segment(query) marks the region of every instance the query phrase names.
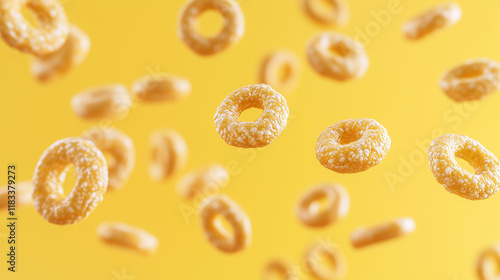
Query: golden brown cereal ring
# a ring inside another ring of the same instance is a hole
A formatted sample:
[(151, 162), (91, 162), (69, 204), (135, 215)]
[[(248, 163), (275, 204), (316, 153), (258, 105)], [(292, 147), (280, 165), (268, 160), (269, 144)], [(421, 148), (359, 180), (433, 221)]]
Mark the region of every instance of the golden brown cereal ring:
[(441, 4), (421, 14), (407, 22), (403, 26), (403, 32), (407, 39), (412, 40), (416, 40), (424, 37), (437, 31), (451, 26), (457, 23), (460, 19), (462, 15), (461, 9), (459, 5), (455, 3), (444, 3), (446, 4)]
[[(55, 51), (63, 45), (69, 33), (70, 27), (63, 8), (59, 2), (54, 0), (4, 0), (0, 2), (0, 35), (7, 44), (23, 52), (28, 52), (37, 55), (45, 55)], [(35, 14), (40, 27), (35, 27), (25, 19), (21, 12), (24, 6), (31, 9)]]
[(302, 2), (304, 10), (311, 18), (317, 22), (322, 24), (337, 25), (342, 25), (346, 24), (349, 18), (349, 9), (347, 4), (342, 0), (328, 0), (326, 1), (331, 8), (325, 11), (321, 10), (318, 2), (323, 0), (303, 0)]
[[(86, 218), (102, 200), (107, 187), (108, 177), (107, 164), (105, 158), (99, 149), (90, 141), (77, 138), (65, 138), (54, 143), (44, 152), (37, 165), (34, 174), (33, 183), (34, 189), (33, 196), (34, 206), (37, 211), (48, 221), (55, 224), (72, 224)], [(70, 165), (75, 165), (78, 178), (75, 186), (68, 196), (64, 196), (63, 184), (67, 170)]]
[(370, 228), (359, 228), (354, 231), (351, 235), (351, 241), (352, 245), (356, 248), (360, 248), (380, 242), (395, 238), (406, 235), (413, 232), (416, 226), (414, 220), (411, 218), (402, 218), (394, 221), (383, 224)]
[[(316, 243), (310, 247), (306, 253), (305, 258), (305, 263), (306, 267), (314, 277), (323, 280), (333, 280), (342, 279), (345, 275), (347, 270), (347, 266), (345, 261), (340, 252), (331, 246), (326, 246), (328, 245), (320, 243)], [(328, 268), (321, 264), (321, 257), (322, 257), (332, 263), (333, 268)]]
[[(263, 62), (260, 72), (260, 82), (264, 83), (269, 85), (278, 91), (290, 91), (294, 89), (297, 85), (300, 74), (300, 61), (294, 53), (287, 51), (282, 50), (274, 52), (267, 56)], [(283, 67), (285, 71), (285, 76), (280, 78), (279, 72)]]
[(186, 166), (187, 160), (187, 146), (181, 135), (175, 131), (166, 129), (164, 130), (158, 130), (152, 133), (150, 138), (151, 156), (151, 160), (149, 168), (149, 172), (152, 179), (157, 181), (161, 181), (166, 179), (178, 172)]
[[(245, 148), (253, 148), (265, 146), (269, 144), (286, 128), (289, 111), (285, 98), (269, 86), (264, 84), (257, 84), (244, 87), (234, 91), (228, 95), (218, 107), (214, 118), (217, 131), (227, 144), (238, 147)], [(240, 113), (251, 108), (263, 109), (261, 116), (255, 122), (239, 122)]]
[[(17, 210), (20, 206), (21, 207), (32, 204), (32, 199), (33, 187), (31, 182), (20, 182), (11, 186), (15, 187), (15, 206)], [(9, 199), (8, 198), (12, 193), (9, 196), (9, 191), (8, 186), (2, 186), (0, 189), (0, 210), (7, 210), (9, 205), (8, 203)]]
[(500, 64), (490, 60), (484, 59), (468, 60), (463, 64), (456, 67), (444, 74), (440, 81), (440, 86), (445, 93), (452, 99), (458, 102), (475, 100), (479, 100), (496, 91), (500, 88)]
[(269, 262), (265, 268), (264, 271), (263, 279), (266, 280), (276, 279), (276, 276), (280, 278), (277, 279), (288, 280), (296, 280), (298, 279), (293, 270), (291, 265), (288, 262), (281, 260), (276, 259)]
[(365, 171), (379, 164), (386, 155), (390, 148), (391, 142), (386, 129), (376, 121), (371, 119), (348, 119), (337, 123), (327, 128), (318, 138), (316, 145), (316, 154), (317, 158), (323, 166), (339, 173), (355, 173)]
[(195, 170), (187, 174), (181, 179), (177, 185), (177, 190), (180, 195), (185, 199), (194, 199), (197, 195), (201, 195), (210, 188), (220, 189), (226, 186), (229, 182), (230, 177), (228, 172), (224, 166), (218, 164), (214, 164), (207, 167)]
[(151, 255), (155, 253), (159, 243), (156, 237), (143, 229), (131, 226), (127, 224), (115, 222), (106, 222), (100, 224), (97, 230), (98, 235), (102, 241), (108, 244), (125, 248), (134, 250), (145, 255)]
[(153, 102), (168, 101), (175, 101), (180, 100), (188, 96), (191, 90), (191, 84), (187, 79), (170, 74), (166, 74), (155, 74), (142, 77), (135, 81), (132, 86), (132, 93), (141, 101)]
[(108, 178), (109, 178), (107, 191), (111, 191), (121, 189), (129, 177), (135, 165), (135, 154), (134, 143), (130, 137), (116, 129), (108, 128), (100, 128), (96, 127), (84, 133), (83, 138), (92, 141), (101, 152), (108, 154), (112, 157), (108, 161)]
[[(230, 46), (235, 44), (240, 40), (244, 33), (245, 27), (244, 16), (237, 1), (229, 0), (190, 0), (184, 7), (181, 12), (178, 34), (182, 41), (194, 51), (200, 55), (211, 55), (217, 53), (226, 49)], [(200, 34), (197, 30), (197, 19), (201, 14), (208, 10), (215, 10), (220, 13), (224, 20), (222, 30), (216, 35), (208, 38)]]
[[(218, 249), (227, 253), (233, 253), (242, 250), (250, 244), (251, 240), (251, 225), (250, 220), (244, 211), (234, 202), (225, 195), (216, 195), (205, 198), (200, 205), (200, 213), (202, 226), (205, 232), (206, 238)], [(219, 215), (226, 220), (232, 227), (232, 234), (228, 233), (217, 218)]]
[(33, 58), (31, 66), (31, 72), (39, 81), (44, 82), (52, 79), (56, 76), (65, 74), (73, 68), (81, 64), (85, 60), (90, 48), (90, 39), (83, 31), (72, 24), (69, 35), (65, 43), (57, 50), (47, 55), (35, 57)]
[[(428, 149), (429, 163), (431, 171), (438, 182), (444, 186), (446, 190), (467, 199), (474, 200), (478, 200), (485, 199), (496, 193), (500, 187), (500, 164), (496, 157), (478, 142), (464, 135), (447, 134), (437, 138), (433, 141)], [(466, 160), (475, 170), (475, 174), (471, 174), (461, 167), (456, 161), (456, 157)]]
[(132, 101), (127, 89), (125, 86), (118, 84), (112, 84), (92, 88), (77, 94), (71, 99), (71, 107), (78, 117), (85, 119), (99, 119), (116, 117), (125, 113), (130, 109)]
[(497, 272), (500, 265), (500, 244), (496, 244), (491, 247), (486, 249), (480, 256), (477, 263), (477, 272), (480, 280), (494, 280), (499, 279), (500, 276)]
[(359, 42), (340, 34), (332, 32), (323, 32), (314, 37), (309, 43), (307, 50), (307, 57), (310, 64), (315, 71), (320, 75), (340, 81), (348, 80), (362, 77), (366, 73), (369, 64), (368, 57), (363, 45)]
[[(335, 222), (343, 218), (347, 215), (349, 209), (350, 203), (349, 195), (342, 185), (333, 183), (325, 183), (306, 191), (300, 200), (297, 210), (297, 214), (300, 220), (305, 224), (312, 227), (323, 227)], [(324, 210), (320, 211), (318, 201), (325, 198), (328, 200), (327, 205)]]

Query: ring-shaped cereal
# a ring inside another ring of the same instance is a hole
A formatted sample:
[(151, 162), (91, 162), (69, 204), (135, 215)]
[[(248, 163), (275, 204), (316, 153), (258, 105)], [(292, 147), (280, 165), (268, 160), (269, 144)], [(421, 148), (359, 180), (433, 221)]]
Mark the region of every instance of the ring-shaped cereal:
[[(7, 44), (23, 52), (28, 52), (38, 56), (45, 55), (55, 51), (63, 45), (70, 31), (70, 27), (62, 5), (57, 0), (4, 0), (0, 2), (0, 35)], [(40, 27), (35, 27), (25, 19), (21, 12), (24, 6), (30, 9), (34, 12)]]
[(179, 133), (173, 130), (167, 129), (161, 129), (153, 132), (150, 137), (150, 152), (151, 160), (149, 166), (149, 173), (151, 178), (156, 181), (162, 181), (167, 179), (175, 174), (185, 167), (187, 163), (188, 149), (185, 141)]
[(351, 241), (352, 245), (356, 248), (360, 248), (377, 243), (392, 239), (406, 235), (413, 232), (416, 228), (414, 220), (411, 218), (401, 218), (393, 221), (369, 228), (362, 227), (355, 230), (353, 232), (351, 235)]
[(349, 18), (349, 9), (347, 5), (344, 0), (327, 0), (326, 2), (329, 4), (330, 8), (326, 10), (320, 9), (319, 2), (324, 0), (302, 0), (303, 8), (307, 15), (317, 22), (322, 24), (337, 25), (342, 25), (346, 24)]
[[(218, 249), (227, 253), (233, 253), (242, 250), (250, 244), (252, 231), (250, 220), (244, 211), (234, 202), (225, 195), (216, 195), (208, 197), (201, 202), (200, 207), (200, 213), (202, 226), (204, 230), (206, 238)], [(218, 218), (219, 216), (227, 221), (232, 226), (232, 234), (228, 233)]]
[[(429, 162), (430, 168), (434, 176), (439, 183), (444, 186), (446, 190), (467, 199), (474, 200), (478, 200), (485, 199), (496, 193), (500, 187), (500, 164), (497, 158), (483, 146), (478, 142), (464, 135), (447, 134), (437, 138), (433, 141), (428, 149)], [(460, 166), (456, 161), (456, 157), (460, 158), (468, 162), (475, 170), (475, 174), (471, 174)]]
[[(305, 258), (305, 265), (306, 267), (312, 275), (321, 280), (335, 280), (342, 279), (345, 275), (347, 270), (347, 266), (345, 261), (343, 257), (337, 249), (332, 246), (328, 246), (328, 244), (320, 243), (315, 243), (306, 251)], [(331, 263), (331, 267), (326, 266), (321, 263), (322, 258), (323, 259)]]
[[(297, 85), (300, 74), (300, 61), (294, 53), (284, 50), (277, 51), (270, 54), (265, 58), (261, 66), (260, 73), (260, 82), (268, 85), (280, 92), (287, 92), (293, 90)], [(285, 69), (283, 77), (280, 76), (281, 69)]]
[(106, 222), (100, 224), (97, 230), (98, 235), (102, 241), (108, 244), (125, 248), (130, 249), (145, 255), (151, 255), (155, 253), (159, 244), (158, 240), (155, 236), (144, 230), (127, 224), (115, 222)]
[(132, 104), (131, 98), (126, 87), (120, 84), (110, 84), (91, 88), (77, 94), (71, 99), (71, 107), (77, 116), (83, 119), (93, 119), (114, 118), (125, 115), (129, 110)]
[(292, 266), (286, 261), (285, 261), (277, 259), (269, 262), (266, 266), (264, 270), (263, 277), (264, 280), (276, 279), (277, 278), (272, 276), (276, 276), (283, 280), (296, 280), (298, 279), (296, 274), (293, 270)]
[[(15, 187), (15, 205), (16, 209), (32, 204), (32, 199), (33, 187), (31, 182), (20, 182), (11, 186)], [(8, 209), (9, 203), (9, 196), (13, 196), (12, 189), (7, 186), (2, 186), (0, 189), (0, 211)]]
[(500, 89), (500, 64), (494, 61), (486, 59), (477, 59), (475, 60), (469, 60), (445, 73), (440, 80), (439, 85), (446, 95), (455, 101), (459, 102), (475, 100), (479, 100)]
[(335, 32), (323, 32), (312, 38), (307, 47), (307, 59), (314, 70), (320, 75), (340, 81), (345, 81), (362, 77), (367, 71), (369, 64), (368, 56), (363, 45), (359, 42), (353, 39)]
[(460, 19), (462, 15), (461, 9), (459, 5), (455, 3), (444, 3), (446, 4), (441, 4), (425, 12), (410, 20), (403, 25), (403, 33), (408, 40), (417, 40), (435, 32), (451, 26), (457, 23)]
[[(335, 222), (343, 218), (347, 215), (349, 209), (350, 203), (349, 195), (342, 185), (331, 183), (324, 183), (305, 192), (299, 202), (297, 209), (297, 214), (300, 220), (306, 225), (312, 227), (323, 227)], [(321, 199), (327, 199), (326, 205), (323, 210), (320, 210), (319, 203)]]
[[(33, 195), (34, 208), (48, 221), (55, 224), (72, 224), (87, 217), (102, 200), (107, 187), (108, 179), (108, 175), (106, 159), (92, 141), (76, 138), (65, 138), (54, 143), (44, 152), (39, 161), (34, 172), (33, 183), (34, 190)], [(77, 173), (77, 178), (76, 185), (66, 197), (62, 186), (66, 173), (70, 165), (74, 165)]]
[(187, 174), (182, 177), (177, 185), (177, 192), (185, 199), (192, 199), (198, 196), (203, 196), (211, 187), (215, 190), (219, 190), (223, 188), (228, 185), (230, 178), (229, 174), (227, 170), (224, 166), (217, 164), (212, 164), (212, 165), (195, 170)]
[[(280, 94), (269, 86), (264, 84), (257, 84), (244, 87), (234, 91), (227, 96), (219, 106), (214, 117), (214, 121), (216, 126), (216, 130), (226, 143), (235, 147), (248, 148), (264, 147), (272, 142), (286, 127), (289, 111), (285, 98)], [(253, 122), (240, 122), (239, 118), (242, 112), (251, 108), (256, 108), (264, 110), (259, 118)]]
[(138, 100), (148, 102), (177, 101), (186, 98), (189, 94), (191, 90), (191, 83), (186, 79), (175, 75), (164, 73), (159, 74), (153, 74), (142, 77), (135, 81), (132, 86), (132, 93), (136, 96)]
[[(189, 46), (192, 50), (201, 55), (211, 55), (217, 53), (226, 49), (230, 46), (235, 44), (242, 38), (245, 28), (244, 17), (238, 2), (231, 0), (191, 0), (186, 4), (181, 12), (178, 34), (182, 41)], [(197, 29), (197, 20), (200, 15), (207, 10), (215, 10), (220, 13), (223, 18), (223, 26), (219, 33), (212, 37), (206, 37), (200, 34)]]
[(482, 252), (478, 259), (476, 268), (478, 276), (480, 280), (496, 280), (500, 278), (500, 274), (497, 273), (498, 269), (500, 266), (500, 244), (496, 244)]
[(109, 178), (107, 191), (112, 191), (121, 189), (129, 177), (135, 165), (135, 154), (134, 143), (130, 137), (116, 129), (108, 128), (100, 128), (96, 127), (84, 133), (83, 138), (92, 141), (100, 151), (111, 156), (108, 160), (108, 178)]
[(318, 138), (316, 145), (316, 157), (323, 166), (338, 173), (355, 173), (365, 171), (379, 164), (386, 155), (390, 148), (391, 144), (391, 140), (385, 128), (375, 120), (371, 119), (348, 119), (337, 123), (327, 128)]

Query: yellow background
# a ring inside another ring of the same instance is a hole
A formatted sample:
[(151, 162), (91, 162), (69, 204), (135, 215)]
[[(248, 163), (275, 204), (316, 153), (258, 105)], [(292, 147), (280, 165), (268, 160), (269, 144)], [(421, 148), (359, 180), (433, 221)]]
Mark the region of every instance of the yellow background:
[[(457, 1), (463, 9), (463, 18), (456, 26), (418, 42), (406, 42), (400, 31), (404, 21), (439, 2), (428, 0), (400, 1), (401, 13), (392, 15), (390, 22), (372, 35), (366, 47), (370, 60), (369, 70), (362, 79), (344, 83), (322, 78), (312, 71), (305, 58), (305, 44), (312, 35), (329, 28), (315, 24), (302, 11), (298, 0), (240, 0), (246, 21), (245, 35), (240, 43), (224, 52), (210, 57), (197, 56), (179, 40), (176, 33), (178, 13), (184, 1), (71, 0), (64, 3), (68, 18), (91, 37), (91, 50), (84, 64), (63, 78), (45, 85), (37, 83), (29, 71), (29, 56), (0, 43), (0, 155), (1, 181), (6, 183), (7, 164), (13, 162), (18, 164), (18, 175), (21, 180), (30, 180), (39, 157), (48, 146), (58, 139), (78, 135), (98, 123), (78, 119), (69, 107), (71, 96), (89, 87), (107, 83), (122, 83), (128, 86), (138, 77), (152, 72), (168, 72), (185, 76), (192, 82), (193, 90), (188, 99), (177, 103), (136, 104), (127, 117), (111, 124), (133, 137), (136, 146), (137, 162), (130, 180), (122, 190), (107, 194), (104, 200), (87, 219), (71, 226), (59, 226), (47, 223), (31, 206), (19, 210), (17, 273), (6, 272), (5, 212), (0, 213), (0, 279), (87, 279), (102, 280), (117, 279), (114, 273), (131, 275), (140, 280), (151, 279), (259, 279), (268, 260), (279, 256), (301, 265), (304, 250), (317, 239), (337, 243), (348, 263), (348, 279), (475, 279), (475, 261), (481, 250), (500, 239), (498, 216), (500, 206), (498, 194), (484, 201), (472, 202), (448, 193), (434, 179), (428, 167), (427, 157), (414, 141), (430, 139), (445, 132), (464, 134), (479, 141), (493, 153), (500, 155), (499, 115), (500, 95), (494, 94), (474, 106), (458, 107), (438, 88), (438, 79), (444, 71), (470, 58), (486, 57), (500, 61), (498, 27), (499, 1)], [(221, 190), (240, 204), (251, 218), (254, 237), (250, 248), (233, 255), (221, 254), (205, 240), (196, 214), (185, 220), (178, 208), (182, 205), (193, 207), (193, 202), (184, 202), (176, 195), (175, 185), (182, 173), (163, 183), (152, 182), (147, 173), (149, 152), (148, 137), (157, 128), (174, 128), (184, 136), (189, 147), (189, 162), (186, 171), (214, 162), (232, 166), (230, 185)], [(288, 127), (271, 145), (259, 150), (242, 150), (226, 145), (215, 131), (213, 115), (221, 100), (233, 90), (256, 82), (260, 61), (270, 51), (282, 48), (293, 50), (301, 59), (303, 70), (299, 86), (295, 92), (285, 95), (291, 114)], [(376, 119), (388, 129), (392, 144), (390, 152), (380, 165), (365, 172), (352, 175), (341, 175), (323, 168), (316, 159), (314, 149), (317, 136), (328, 126), (340, 120), (361, 117)], [(336, 224), (320, 230), (305, 228), (296, 218), (294, 209), (300, 194), (314, 184), (322, 181), (339, 181), (349, 190), (352, 203), (348, 217)], [(121, 221), (142, 227), (158, 237), (161, 243), (157, 254), (149, 258), (103, 245), (94, 232), (102, 221)], [(417, 225), (416, 233), (400, 239), (360, 250), (353, 249), (349, 241), (350, 232), (360, 225), (369, 225), (404, 216), (414, 217)], [(349, 1), (352, 16), (347, 26), (335, 30), (355, 37), (357, 28), (373, 27), (375, 21), (371, 12), (386, 9), (390, 0), (353, 1)], [(402, 181), (391, 187), (385, 176), (389, 173), (398, 175)]]

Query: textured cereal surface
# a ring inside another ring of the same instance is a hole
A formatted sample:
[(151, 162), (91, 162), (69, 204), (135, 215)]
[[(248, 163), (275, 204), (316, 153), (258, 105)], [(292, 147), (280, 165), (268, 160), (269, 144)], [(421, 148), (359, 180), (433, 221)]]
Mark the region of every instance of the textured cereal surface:
[(197, 169), (183, 176), (180, 180), (177, 185), (177, 191), (183, 199), (192, 199), (196, 197), (201, 197), (208, 193), (212, 191), (220, 190), (228, 185), (230, 178), (229, 174), (226, 168), (219, 164), (212, 164), (212, 165), (205, 167)]
[(92, 119), (115, 118), (119, 116), (122, 116), (128, 112), (131, 106), (132, 101), (127, 88), (120, 84), (110, 84), (91, 88), (77, 94), (71, 99), (71, 107), (77, 116), (83, 119)]
[[(32, 204), (32, 199), (33, 187), (31, 182), (18, 182), (14, 185), (15, 189), (15, 205), (16, 209)], [(7, 185), (0, 187), (0, 211), (7, 210), (9, 205), (8, 203), (9, 199), (8, 200), (9, 194), (9, 190)]]
[(483, 251), (479, 257), (477, 262), (476, 269), (477, 275), (480, 280), (493, 280), (498, 279), (497, 268), (500, 267), (500, 244), (495, 244)]
[(403, 33), (407, 39), (412, 40), (420, 39), (439, 30), (455, 25), (460, 20), (462, 13), (460, 6), (455, 3), (444, 3), (446, 4), (441, 4), (421, 14), (407, 22), (403, 26)]
[(352, 245), (356, 248), (360, 248), (381, 242), (403, 236), (413, 232), (416, 227), (414, 220), (411, 218), (401, 218), (393, 221), (369, 228), (362, 227), (355, 230), (353, 232), (351, 235), (351, 241)]
[[(324, 280), (341, 279), (344, 277), (347, 271), (347, 264), (344, 258), (340, 253), (338, 249), (324, 242), (317, 242), (310, 247), (306, 252), (304, 262), (307, 269), (316, 279)], [(323, 264), (319, 261), (319, 256), (323, 257), (323, 259), (329, 263), (329, 265)]]
[(175, 101), (183, 99), (187, 97), (191, 90), (191, 83), (186, 79), (172, 74), (163, 73), (159, 74), (153, 74), (142, 77), (135, 81), (132, 86), (132, 94), (137, 97), (138, 100), (148, 102)]
[[(300, 77), (301, 66), (299, 58), (292, 52), (285, 50), (280, 50), (270, 53), (264, 60), (261, 66), (260, 73), (260, 82), (268, 85), (280, 92), (282, 91), (289, 92), (296, 88)], [(280, 71), (284, 68), (286, 73), (285, 77), (280, 77)]]
[(155, 253), (159, 245), (158, 239), (150, 233), (140, 228), (123, 223), (115, 222), (105, 222), (100, 224), (97, 230), (97, 234), (102, 241), (110, 245), (116, 246), (132, 250), (145, 255), (151, 255)]
[(168, 129), (161, 129), (153, 132), (150, 137), (150, 157), (149, 172), (150, 176), (153, 180), (160, 181), (166, 180), (186, 167), (188, 156), (188, 150), (186, 142), (178, 132)]
[(347, 4), (344, 0), (326, 0), (325, 2), (329, 5), (330, 9), (320, 9), (319, 1), (320, 2), (323, 0), (302, 0), (302, 5), (304, 10), (309, 17), (315, 21), (321, 24), (334, 25), (343, 25), (347, 23), (349, 19), (350, 13), (349, 8)]

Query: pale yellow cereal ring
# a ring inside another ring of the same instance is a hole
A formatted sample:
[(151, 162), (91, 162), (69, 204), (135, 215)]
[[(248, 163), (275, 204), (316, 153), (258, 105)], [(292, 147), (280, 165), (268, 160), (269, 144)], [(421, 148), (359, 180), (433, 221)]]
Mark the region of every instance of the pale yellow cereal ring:
[(379, 164), (386, 155), (390, 148), (391, 144), (391, 140), (385, 128), (375, 120), (371, 119), (348, 119), (337, 123), (327, 128), (318, 138), (316, 145), (316, 155), (321, 164), (325, 167), (339, 173), (355, 173), (365, 171)]
[(420, 39), (439, 30), (455, 25), (460, 19), (462, 15), (461, 9), (459, 5), (455, 3), (444, 3), (446, 4), (441, 4), (421, 14), (407, 22), (403, 26), (403, 33), (407, 39), (412, 40)]
[[(218, 107), (214, 118), (216, 130), (226, 143), (235, 147), (248, 148), (264, 147), (272, 142), (286, 127), (289, 113), (288, 107), (285, 98), (269, 86), (264, 84), (257, 84), (244, 87), (234, 91), (228, 95)], [(264, 110), (259, 118), (253, 122), (240, 122), (239, 118), (242, 112), (251, 108), (256, 108)]]
[(125, 86), (118, 84), (111, 84), (92, 88), (77, 94), (71, 99), (71, 107), (77, 116), (83, 119), (93, 119), (114, 118), (127, 113), (131, 106), (132, 101), (127, 89)]
[[(69, 33), (70, 29), (68, 21), (62, 5), (57, 0), (2, 0), (0, 3), (0, 35), (7, 44), (23, 52), (28, 52), (37, 55), (46, 55), (59, 49), (64, 43)], [(33, 11), (40, 26), (35, 27), (25, 19), (21, 12), (24, 6)]]
[[(268, 55), (263, 62), (260, 71), (260, 82), (269, 85), (278, 91), (282, 91), (287, 92), (293, 90), (297, 86), (300, 73), (300, 61), (294, 53), (282, 50), (274, 52)], [(284, 77), (280, 77), (280, 70), (285, 69)]]
[(500, 274), (497, 273), (498, 269), (500, 266), (500, 244), (496, 244), (482, 252), (477, 262), (476, 268), (478, 276), (480, 280), (496, 280), (500, 278)]
[(352, 245), (356, 248), (360, 248), (377, 243), (392, 239), (406, 235), (413, 232), (416, 226), (414, 220), (411, 218), (402, 218), (394, 221), (379, 225), (374, 227), (368, 228), (361, 227), (355, 230), (351, 235), (351, 241)]
[(108, 128), (103, 128), (95, 127), (84, 133), (83, 138), (92, 141), (100, 151), (111, 156), (108, 160), (108, 178), (109, 178), (107, 191), (114, 191), (122, 188), (124, 184), (128, 179), (135, 165), (135, 154), (134, 143), (130, 137), (116, 129)]
[[(483, 146), (478, 142), (464, 135), (447, 134), (437, 138), (433, 141), (428, 149), (429, 163), (431, 171), (438, 182), (444, 186), (447, 191), (467, 199), (474, 200), (480, 200), (485, 199), (497, 193), (500, 187), (500, 164), (497, 158)], [(475, 168), (475, 174), (471, 174), (460, 166), (456, 161), (456, 157), (463, 159)]]
[(342, 0), (326, 0), (325, 2), (329, 5), (329, 9), (325, 10), (320, 8), (319, 2), (325, 0), (303, 0), (302, 2), (304, 10), (308, 16), (317, 22), (322, 24), (337, 25), (342, 25), (346, 24), (349, 18), (349, 8), (346, 2)]
[(198, 196), (202, 196), (209, 188), (213, 188), (217, 190), (224, 188), (228, 184), (230, 179), (229, 174), (227, 170), (224, 166), (217, 164), (213, 164), (213, 165), (195, 170), (183, 176), (177, 185), (177, 190), (181, 197), (185, 199), (192, 199)]
[(175, 101), (183, 99), (187, 97), (191, 90), (191, 84), (187, 79), (170, 74), (152, 74), (140, 78), (133, 83), (132, 88), (132, 93), (141, 101), (152, 102), (171, 101)]
[[(325, 280), (336, 280), (344, 278), (347, 270), (347, 266), (345, 261), (343, 257), (337, 249), (322, 243), (316, 243), (307, 250), (305, 257), (305, 263), (306, 267), (311, 274), (318, 279)], [(331, 263), (330, 267), (321, 263), (321, 259), (325, 259)]]
[[(237, 43), (243, 35), (245, 30), (245, 26), (244, 17), (238, 2), (231, 0), (190, 0), (183, 8), (181, 12), (178, 34), (182, 41), (194, 51), (200, 55), (211, 55), (220, 52)], [(197, 20), (200, 15), (207, 10), (215, 10), (220, 13), (223, 18), (223, 26), (219, 33), (212, 37), (206, 37), (200, 34), (197, 29)]]
[[(20, 182), (10, 186), (15, 187), (15, 208), (23, 207), (32, 204), (32, 199), (33, 187), (31, 182)], [(9, 196), (13, 195), (12, 191), (10, 194), (9, 191), (8, 186), (2, 186), (0, 189), (0, 211), (8, 209)]]
[[(33, 196), (34, 208), (48, 221), (55, 224), (72, 224), (86, 218), (102, 200), (107, 187), (108, 179), (107, 163), (105, 158), (99, 149), (90, 141), (77, 138), (65, 138), (54, 143), (44, 152), (37, 165), (34, 173), (33, 182), (34, 189)], [(64, 194), (63, 185), (66, 173), (70, 165), (74, 165), (77, 173), (77, 179), (76, 184), (72, 191), (66, 197)]]
[(455, 101), (459, 102), (475, 100), (479, 100), (500, 89), (500, 65), (496, 62), (486, 59), (478, 59), (474, 60), (469, 60), (445, 73), (440, 80), (440, 87), (449, 97)]
[[(297, 209), (297, 214), (300, 220), (306, 225), (312, 227), (323, 227), (335, 222), (343, 218), (347, 215), (349, 209), (350, 203), (349, 195), (342, 185), (333, 183), (324, 183), (305, 192), (299, 202)], [(322, 211), (318, 202), (323, 199), (327, 199), (327, 204)]]
[[(220, 250), (227, 253), (233, 253), (242, 250), (250, 244), (252, 231), (250, 220), (244, 211), (234, 202), (225, 195), (216, 195), (205, 198), (200, 205), (200, 213), (202, 226), (206, 237), (210, 243)], [(232, 234), (228, 232), (217, 218), (219, 216), (224, 219), (232, 226)]]
[(34, 57), (31, 64), (31, 72), (39, 81), (44, 82), (48, 81), (57, 76), (65, 74), (75, 67), (81, 64), (85, 60), (90, 48), (90, 39), (83, 31), (72, 24), (69, 35), (65, 43), (57, 50), (47, 55)]
[(367, 71), (369, 63), (368, 57), (363, 45), (359, 42), (346, 36), (333, 32), (324, 32), (315, 36), (309, 43), (307, 49), (307, 57), (310, 64), (315, 71), (320, 75), (340, 81), (345, 81), (362, 77)]
[(296, 280), (298, 279), (293, 270), (292, 265), (287, 262), (282, 260), (277, 259), (269, 262), (266, 266), (264, 270), (263, 277), (264, 280), (270, 280), (278, 278), (278, 279), (287, 280)]
[(97, 233), (101, 240), (107, 244), (124, 248), (133, 250), (144, 255), (153, 255), (157, 250), (159, 243), (158, 239), (155, 236), (144, 230), (127, 224), (115, 222), (106, 222), (100, 224), (97, 230)]
[(186, 166), (188, 151), (186, 143), (180, 134), (173, 130), (166, 129), (162, 130), (158, 130), (152, 133), (150, 139), (150, 149), (151, 161), (149, 167), (149, 173), (152, 179), (158, 181), (162, 181), (172, 176), (177, 173)]

